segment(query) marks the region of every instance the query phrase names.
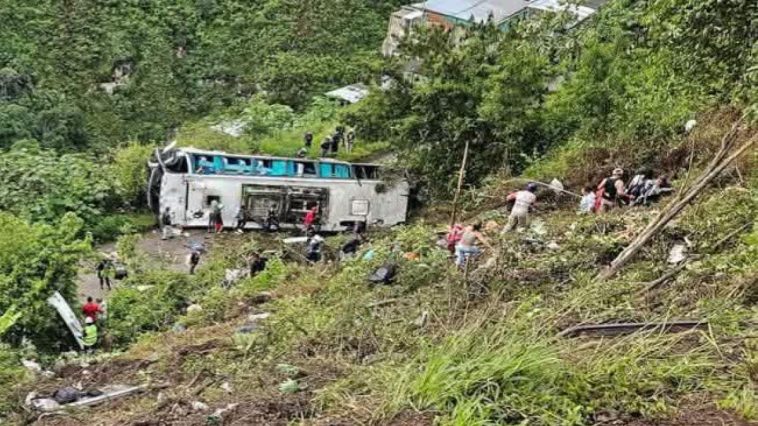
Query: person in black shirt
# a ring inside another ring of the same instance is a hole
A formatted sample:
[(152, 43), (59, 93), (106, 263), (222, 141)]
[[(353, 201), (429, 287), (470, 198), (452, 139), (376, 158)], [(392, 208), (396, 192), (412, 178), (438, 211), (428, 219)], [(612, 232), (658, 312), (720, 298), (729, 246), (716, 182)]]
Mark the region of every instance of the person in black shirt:
[(268, 259), (264, 256), (257, 252), (253, 252), (250, 259), (249, 263), (250, 275), (252, 277), (256, 276), (257, 274), (265, 270)]

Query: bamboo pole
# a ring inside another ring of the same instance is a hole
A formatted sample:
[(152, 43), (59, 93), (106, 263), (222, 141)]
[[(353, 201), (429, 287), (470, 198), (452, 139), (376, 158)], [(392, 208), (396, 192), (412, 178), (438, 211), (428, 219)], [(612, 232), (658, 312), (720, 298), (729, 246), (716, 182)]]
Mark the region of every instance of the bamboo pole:
[(450, 227), (454, 226), (456, 221), (458, 204), (460, 193), (462, 189), (463, 182), (465, 174), (465, 171), (468, 159), (469, 145), (468, 139), (465, 144), (464, 152), (459, 173), (456, 191), (454, 195), (453, 206), (453, 211), (451, 216), (451, 220)]

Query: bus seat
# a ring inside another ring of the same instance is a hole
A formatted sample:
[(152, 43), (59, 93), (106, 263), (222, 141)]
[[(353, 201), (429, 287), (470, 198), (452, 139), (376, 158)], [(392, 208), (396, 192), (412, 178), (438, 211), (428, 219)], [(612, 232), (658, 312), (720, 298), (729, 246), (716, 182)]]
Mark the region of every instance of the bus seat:
[(272, 161), (272, 167), (270, 173), (271, 175), (276, 176), (283, 176), (287, 175), (287, 162), (283, 160), (276, 160)]

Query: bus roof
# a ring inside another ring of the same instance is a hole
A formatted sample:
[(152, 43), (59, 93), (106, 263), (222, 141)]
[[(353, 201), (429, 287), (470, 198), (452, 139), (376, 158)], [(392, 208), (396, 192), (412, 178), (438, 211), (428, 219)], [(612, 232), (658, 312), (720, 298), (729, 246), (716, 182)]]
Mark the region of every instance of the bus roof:
[(240, 158), (253, 159), (251, 158), (260, 159), (285, 160), (302, 161), (315, 161), (332, 163), (350, 165), (373, 166), (380, 167), (380, 164), (366, 163), (352, 163), (345, 161), (337, 160), (326, 158), (320, 158), (316, 159), (308, 158), (283, 157), (260, 154), (240, 154), (228, 153), (223, 151), (205, 150), (199, 149), (192, 147), (180, 147), (175, 149), (189, 154), (214, 156), (215, 155)]

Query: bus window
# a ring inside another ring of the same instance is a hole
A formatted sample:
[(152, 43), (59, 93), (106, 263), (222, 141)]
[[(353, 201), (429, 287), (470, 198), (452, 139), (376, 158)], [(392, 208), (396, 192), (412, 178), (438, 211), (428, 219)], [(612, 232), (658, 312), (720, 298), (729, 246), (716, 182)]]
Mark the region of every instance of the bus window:
[(295, 164), (295, 172), (296, 176), (303, 176), (312, 177), (317, 175), (315, 162), (301, 161), (296, 161)]
[(328, 178), (333, 176), (333, 169), (332, 164), (328, 163), (320, 163), (319, 168), (320, 173), (320, 177), (324, 178)]
[(196, 174), (215, 174), (217, 169), (214, 163), (206, 156), (195, 156), (195, 166), (194, 170)]
[(228, 157), (223, 159), (225, 164), (224, 170), (227, 172), (232, 173), (242, 174), (246, 172), (247, 168), (247, 164), (246, 160), (237, 158)]
[(366, 175), (366, 179), (378, 179), (378, 168), (379, 167), (366, 165), (367, 166), (363, 166)]
[(337, 164), (339, 165), (334, 165), (334, 176), (340, 178), (350, 178), (350, 170), (349, 166), (341, 164)]
[(174, 160), (166, 163), (166, 168), (169, 172), (174, 173), (189, 173), (188, 161), (184, 155), (178, 157)]
[(285, 176), (287, 173), (287, 162), (283, 160), (273, 160), (272, 163), (270, 174), (274, 176)]

